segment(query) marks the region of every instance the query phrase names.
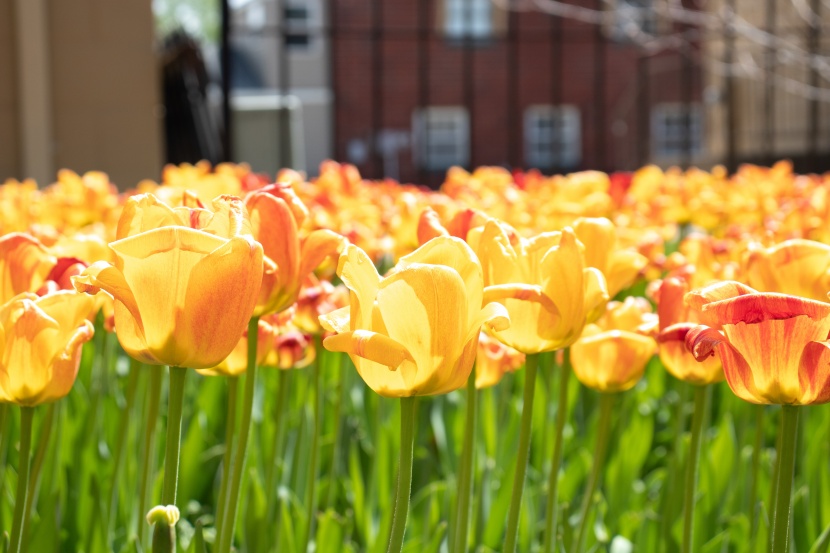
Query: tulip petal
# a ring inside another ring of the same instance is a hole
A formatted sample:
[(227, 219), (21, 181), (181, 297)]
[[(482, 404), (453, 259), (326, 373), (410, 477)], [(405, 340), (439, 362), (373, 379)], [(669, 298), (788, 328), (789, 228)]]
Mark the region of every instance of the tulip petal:
[(380, 282), (380, 277), (372, 261), (362, 249), (349, 243), (344, 250), (339, 259), (337, 273), (343, 282), (353, 293), (353, 297), (351, 301), (351, 329), (364, 328), (371, 328), (373, 307)]
[(473, 250), (461, 239), (448, 236), (439, 236), (426, 243), (408, 255), (401, 257), (396, 266), (395, 271), (404, 270), (416, 263), (445, 266), (454, 269), (464, 282), (467, 293), (468, 311), (465, 323), (472, 324), (476, 318), (483, 303), (483, 276), (481, 266)]
[(422, 245), (434, 238), (441, 236), (448, 236), (450, 235), (447, 229), (443, 227), (436, 212), (430, 207), (426, 207), (421, 213), (418, 223), (417, 233), (418, 243)]
[(405, 360), (412, 360), (412, 355), (401, 343), (387, 336), (367, 330), (356, 330), (337, 334), (324, 339), (323, 344), (326, 349), (333, 352), (342, 352), (357, 356), (385, 366), (392, 370), (397, 370)]
[(801, 389), (801, 396), (798, 403), (803, 404), (818, 404), (830, 401), (830, 341), (816, 341), (807, 344), (800, 359), (799, 378)]
[(514, 283), (488, 286), (484, 290), (483, 300), (485, 304), (511, 299), (522, 301), (527, 301), (540, 304), (553, 317), (560, 317), (559, 310), (554, 302), (543, 291), (540, 285), (535, 285)]
[(350, 330), (350, 307), (346, 306), (326, 314), (319, 316), (319, 321), (323, 328), (331, 332), (344, 333)]
[(463, 316), (468, 310), (466, 289), (462, 279), (455, 269), (440, 265), (425, 265), (412, 263), (407, 268), (397, 272), (383, 280), (377, 295), (377, 306), (389, 337), (407, 346), (415, 363), (416, 374), (409, 374), (405, 366), (402, 375), (408, 386), (420, 395), (433, 393), (451, 382), (456, 382), (460, 377), (459, 372), (465, 370), (468, 374), (471, 367), (458, 367), (457, 362), (463, 351), (469, 327)]
[(720, 325), (743, 323), (754, 324), (770, 321), (788, 319), (802, 315), (806, 316), (815, 321), (823, 319), (830, 316), (830, 304), (822, 302), (782, 294), (768, 293), (755, 293), (705, 304), (702, 309), (707, 317), (714, 317)]
[(598, 270), (592, 267), (588, 267), (583, 271), (585, 287), (584, 304), (584, 309), (586, 313), (586, 322), (589, 323), (595, 322), (604, 313), (606, 305), (610, 298), (610, 295), (607, 289), (604, 275)]
[(661, 331), (673, 325), (683, 322), (698, 322), (689, 320), (689, 310), (682, 299), (689, 290), (689, 286), (686, 280), (674, 277), (669, 277), (664, 280), (660, 286), (659, 291), (658, 309), (659, 325)]
[[(262, 278), (262, 246), (252, 239), (239, 236), (231, 239), (223, 246), (202, 259), (193, 267), (187, 287), (183, 307), (177, 314), (177, 329), (182, 343), (179, 348), (192, 354), (179, 365), (194, 368), (209, 368), (219, 364), (233, 350), (243, 333), (254, 310)], [(216, 309), (215, 295), (218, 291), (225, 298), (222, 309)]]
[(18, 294), (25, 292), (33, 292), (42, 286), (49, 272), (56, 262), (56, 258), (50, 254), (40, 241), (30, 235), (19, 233), (11, 233), (0, 238), (0, 304), (6, 303)]
[(741, 283), (733, 281), (721, 281), (702, 288), (691, 291), (684, 296), (684, 301), (686, 305), (700, 313), (701, 322), (714, 327), (719, 326), (716, 316), (710, 313), (704, 313), (703, 307), (708, 304), (749, 294), (756, 294), (757, 291)]
[(655, 352), (655, 344), (653, 339), (629, 331), (612, 330), (579, 339), (571, 348), (571, 357), (574, 373), (583, 384), (593, 389), (603, 392), (621, 392), (632, 388), (642, 377), (646, 365)]
[(636, 251), (626, 250), (619, 250), (611, 254), (605, 274), (610, 297), (613, 297), (622, 290), (632, 285), (641, 271), (648, 263), (647, 258)]
[(721, 360), (725, 377), (730, 388), (737, 396), (744, 400), (752, 403), (761, 404), (770, 403), (761, 396), (756, 386), (752, 370), (746, 360), (727, 340), (722, 332), (704, 325), (699, 325), (686, 332), (686, 346), (698, 361), (703, 361), (716, 353)]
[(586, 266), (596, 268), (606, 276), (608, 259), (616, 243), (616, 230), (612, 222), (605, 218), (580, 218), (574, 224), (573, 230), (577, 238), (585, 247), (584, 257)]
[(116, 230), (116, 239), (120, 240), (147, 231), (167, 226), (173, 226), (182, 224), (180, 217), (169, 207), (152, 194), (140, 194), (128, 198), (123, 208)]
[[(262, 244), (264, 256), (273, 261), (277, 268), (272, 286), (273, 289), (263, 290), (263, 294), (270, 300), (275, 290), (279, 290), (295, 282), (299, 282), (300, 258), (300, 248), (298, 236), (298, 226), (291, 210), (284, 200), (267, 193), (258, 192), (248, 196), (247, 205), (254, 237)], [(260, 303), (268, 303), (261, 298)]]
[(96, 294), (101, 290), (108, 293), (125, 307), (136, 323), (142, 335), (144, 331), (142, 319), (135, 297), (122, 272), (115, 267), (104, 261), (99, 261), (86, 268), (82, 274), (71, 278), (72, 283), (77, 291), (89, 294)]
[(346, 238), (332, 231), (325, 229), (321, 229), (312, 232), (306, 237), (302, 244), (298, 276), (300, 283), (327, 258), (340, 254), (345, 246), (347, 242)]

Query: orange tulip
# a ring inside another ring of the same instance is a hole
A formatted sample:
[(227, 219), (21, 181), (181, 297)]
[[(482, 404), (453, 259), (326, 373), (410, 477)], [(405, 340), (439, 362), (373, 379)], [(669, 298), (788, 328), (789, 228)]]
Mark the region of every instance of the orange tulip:
[(660, 286), (657, 299), (659, 322), (659, 331), (657, 338), (660, 359), (667, 370), (676, 378), (698, 385), (702, 385), (718, 382), (724, 379), (723, 369), (719, 358), (713, 356), (699, 363), (687, 349), (685, 340), (687, 333), (700, 322), (698, 314), (684, 303), (684, 296), (689, 290), (689, 283), (684, 279), (672, 277), (664, 280)]
[(28, 293), (20, 294), (0, 307), (0, 401), (13, 403), (23, 406), (32, 406), (57, 400), (68, 394), (75, 380), (80, 362), (82, 345), (93, 337), (93, 325), (85, 319), (95, 303), (92, 297), (72, 291), (60, 291), (41, 297)]
[(483, 324), (494, 331), (504, 330), (509, 322), (504, 307), (496, 303), (485, 303), (481, 268), (475, 255), (466, 243), (454, 237), (438, 237), (428, 242), (409, 255), (402, 257), (386, 278), (381, 278), (367, 254), (357, 246), (349, 245), (341, 255), (337, 273), (351, 292), (351, 305), (321, 317), (322, 326), (336, 334), (325, 339), (324, 346), (331, 351), (348, 352), (361, 376), (374, 391), (385, 397), (404, 397), (447, 393), (464, 386), (470, 374), (476, 353), (479, 332)]
[(56, 257), (51, 254), (43, 244), (35, 238), (26, 234), (18, 233), (13, 233), (0, 237), (0, 305), (4, 304), (20, 293), (29, 292), (34, 292), (44, 285), (47, 277), (57, 261)]
[(595, 324), (587, 325), (581, 337), (571, 348), (571, 360), (575, 375), (583, 385), (601, 392), (620, 392), (630, 389), (642, 378), (646, 365), (655, 352), (656, 346), (654, 340), (646, 335), (646, 328), (654, 322), (650, 304), (643, 298), (628, 297), (624, 302), (610, 302), (605, 313)]
[(686, 302), (701, 314), (704, 324), (689, 331), (685, 343), (699, 361), (717, 353), (722, 362), (727, 382), (734, 393), (743, 400), (758, 404), (776, 404), (803, 405), (830, 401), (830, 344), (827, 340), (830, 329), (830, 304), (793, 296), (774, 293), (761, 293), (739, 282), (725, 281), (686, 294)]
[(139, 195), (128, 199), (118, 224), (117, 240), (109, 245), (117, 257), (114, 265), (104, 262), (95, 263), (73, 281), (78, 290), (93, 293), (103, 290), (115, 297), (115, 322), (119, 341), (128, 354), (145, 363), (195, 368), (213, 368), (228, 356), (237, 344), (253, 312), (262, 277), (262, 246), (254, 240), (243, 202), (233, 197), (218, 197), (213, 202), (213, 210), (168, 207), (151, 195)]
[(762, 292), (775, 292), (809, 298), (818, 301), (827, 302), (830, 289), (830, 246), (810, 240), (796, 239), (783, 242), (772, 247), (752, 250), (747, 254), (745, 273), (749, 285)]
[(567, 228), (561, 232), (544, 233), (528, 239), (519, 236), (517, 232), (506, 224), (490, 219), (481, 229), (474, 229), (469, 236), (470, 243), (479, 256), (484, 272), (486, 301), (498, 301), (503, 303), (510, 314), (511, 327), (494, 334), (500, 341), (526, 354), (531, 354), (568, 347), (579, 338), (589, 313), (607, 302), (608, 296), (603, 275), (597, 269), (587, 267), (583, 260), (583, 247), (571, 229)]
[[(207, 376), (224, 376), (235, 377), (243, 374), (247, 371), (248, 357), (248, 333), (246, 329), (237, 344), (226, 358), (216, 366), (208, 369), (196, 369), (201, 374)], [(271, 349), (271, 344), (276, 334), (276, 328), (263, 319), (259, 319), (258, 324), (257, 349), (256, 359), (259, 366), (265, 361)]]
[(323, 260), (340, 252), (346, 242), (345, 238), (329, 230), (315, 230), (302, 240), (299, 235), (299, 231), (309, 212), (288, 184), (273, 184), (247, 195), (246, 202), (250, 215), (254, 237), (263, 244), (265, 259), (265, 272), (263, 276), (261, 289), (255, 312), (257, 316), (282, 311), (296, 302), (302, 282)]
[(477, 389), (483, 389), (498, 384), (506, 373), (515, 371), (524, 365), (526, 356), (520, 352), (504, 344), (485, 333), (480, 333), (476, 361), (476, 375), (475, 385)]

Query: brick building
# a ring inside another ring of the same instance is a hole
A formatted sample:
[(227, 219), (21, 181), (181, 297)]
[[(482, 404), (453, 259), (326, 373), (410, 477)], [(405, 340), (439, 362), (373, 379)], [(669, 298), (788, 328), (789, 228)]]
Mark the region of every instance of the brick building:
[[(649, 54), (643, 47), (642, 31), (654, 36), (682, 32), (677, 25), (659, 21), (644, 0), (620, 0), (606, 13), (601, 25), (555, 16), (537, 11), (507, 11), (488, 0), (335, 0), (329, 3), (331, 27), (335, 158), (354, 162), (367, 177), (394, 176), (405, 182), (439, 184), (446, 168), (455, 164), (464, 166), (497, 165), (518, 168), (538, 168), (546, 172), (591, 168), (609, 170), (630, 169), (648, 161), (664, 164), (693, 163), (703, 155), (702, 89), (696, 44)], [(583, 0), (582, 7), (598, 10), (609, 3)]]

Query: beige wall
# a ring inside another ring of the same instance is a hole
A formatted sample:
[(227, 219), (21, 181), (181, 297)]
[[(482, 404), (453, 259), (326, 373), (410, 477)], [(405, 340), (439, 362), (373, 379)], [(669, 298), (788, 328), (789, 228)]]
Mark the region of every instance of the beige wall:
[[(48, 145), (55, 169), (66, 167), (81, 172), (94, 169), (105, 171), (122, 188), (133, 186), (142, 178), (157, 178), (162, 164), (162, 139), (158, 61), (154, 47), (154, 26), (150, 1), (102, 0), (46, 0), (51, 113), (52, 142)], [(7, 144), (20, 144), (15, 115), (20, 106), (13, 96), (17, 86), (1, 86), (0, 91), (0, 180), (10, 177), (22, 178), (21, 152)], [(13, 9), (14, 0), (0, 0), (0, 83), (15, 83), (19, 75), (12, 69), (20, 61), (6, 44), (20, 29), (9, 29), (15, 19), (5, 15)]]
[(17, 176), (19, 169), (19, 154), (17, 142), (16, 92), (17, 87), (12, 84), (16, 82), (15, 74), (16, 70), (15, 56), (16, 52), (13, 24), (14, 18), (12, 0), (0, 0), (0, 83), (4, 83), (0, 88), (0, 182), (11, 176)]
[[(738, 157), (753, 158), (763, 157), (767, 152), (765, 137), (766, 89), (764, 66), (767, 60), (767, 50), (756, 42), (738, 35), (735, 40), (735, 63), (742, 63), (745, 68), (756, 66), (754, 77), (742, 75), (733, 79), (735, 92), (736, 146)], [(779, 84), (773, 87), (774, 125), (773, 154), (778, 157), (806, 155), (809, 145), (808, 133), (810, 100), (789, 90), (780, 83), (780, 79), (786, 78), (805, 83), (810, 83), (809, 70), (802, 64), (775, 57), (774, 66)], [(725, 160), (727, 119), (726, 77), (707, 59), (704, 83), (718, 100), (706, 106), (706, 147), (712, 161)], [(776, 0), (775, 33), (805, 51), (809, 50), (808, 38), (809, 26), (795, 10), (790, 0)], [(737, 0), (736, 13), (761, 30), (766, 26), (766, 2), (754, 0)], [(830, 105), (826, 102), (819, 102), (819, 148), (826, 151), (830, 146)], [(709, 34), (704, 48), (709, 57), (719, 60), (724, 60), (725, 46), (719, 32)], [(710, 10), (717, 12), (724, 4), (724, 0), (712, 0), (709, 5)], [(830, 24), (830, 10), (822, 9), (822, 22), (825, 28)], [(826, 37), (820, 49), (824, 56), (828, 54)], [(820, 86), (827, 87), (827, 82), (821, 79)]]

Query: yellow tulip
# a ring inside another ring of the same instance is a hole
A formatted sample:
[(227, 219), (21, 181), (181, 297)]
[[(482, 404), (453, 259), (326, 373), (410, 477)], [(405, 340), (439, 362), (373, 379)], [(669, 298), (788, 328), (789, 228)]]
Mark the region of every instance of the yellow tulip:
[(23, 406), (32, 406), (56, 400), (68, 394), (75, 380), (80, 362), (82, 345), (93, 337), (93, 325), (86, 318), (94, 303), (93, 297), (72, 291), (61, 291), (41, 297), (28, 293), (20, 294), (0, 307), (0, 401), (13, 403)]
[(602, 318), (595, 324), (587, 325), (582, 336), (571, 348), (571, 360), (575, 375), (583, 385), (601, 392), (621, 392), (632, 388), (642, 377), (647, 363), (656, 351), (656, 345), (653, 339), (645, 335), (645, 328), (655, 324), (654, 315), (648, 302), (642, 298), (629, 297), (623, 302), (611, 302)]
[(506, 311), (499, 303), (484, 304), (482, 269), (474, 253), (466, 243), (454, 237), (438, 237), (428, 242), (409, 255), (402, 257), (387, 278), (380, 278), (366, 252), (350, 244), (341, 255), (337, 273), (351, 292), (351, 305), (321, 317), (322, 326), (336, 334), (325, 339), (324, 346), (329, 350), (349, 353), (360, 375), (373, 390), (384, 397), (402, 397), (448, 393), (465, 385), (472, 369), (482, 324), (494, 331), (504, 330), (509, 323)]
[(608, 294), (602, 273), (594, 268), (587, 267), (583, 261), (582, 246), (570, 228), (557, 232), (544, 233), (529, 239), (521, 238), (509, 225), (490, 219), (481, 229), (472, 229), (468, 238), (473, 248), (477, 252), (484, 271), (486, 301), (501, 301), (510, 313), (511, 327), (494, 334), (499, 340), (525, 354), (531, 354), (564, 348), (576, 341), (581, 333), (589, 313), (608, 302)]
[(761, 292), (775, 292), (808, 298), (818, 301), (827, 302), (830, 289), (830, 246), (810, 240), (792, 239), (768, 248), (750, 250), (747, 255), (745, 272), (749, 286)]
[(620, 249), (617, 244), (617, 230), (611, 221), (605, 218), (582, 218), (575, 221), (574, 228), (575, 235), (585, 247), (584, 253), (586, 265), (597, 269), (604, 275), (609, 296), (613, 298), (619, 292), (633, 283), (641, 271), (648, 263), (648, 259), (636, 251), (625, 249)]
[(128, 199), (118, 224), (117, 240), (109, 245), (117, 257), (114, 265), (104, 262), (95, 263), (73, 281), (78, 290), (93, 293), (103, 290), (115, 297), (115, 323), (119, 340), (126, 352), (142, 362), (192, 368), (212, 368), (227, 357), (237, 344), (253, 312), (262, 277), (262, 246), (253, 239), (247, 214), (241, 200), (230, 197), (219, 197), (213, 201), (213, 211), (205, 209), (170, 208), (151, 195), (139, 195)]
[(257, 316), (283, 311), (297, 301), (301, 286), (306, 277), (325, 259), (340, 252), (346, 242), (345, 238), (329, 230), (315, 230), (302, 240), (299, 235), (300, 228), (308, 215), (308, 210), (288, 185), (274, 184), (252, 193), (245, 199), (250, 215), (254, 237), (262, 243), (266, 260), (261, 289), (255, 312)]

